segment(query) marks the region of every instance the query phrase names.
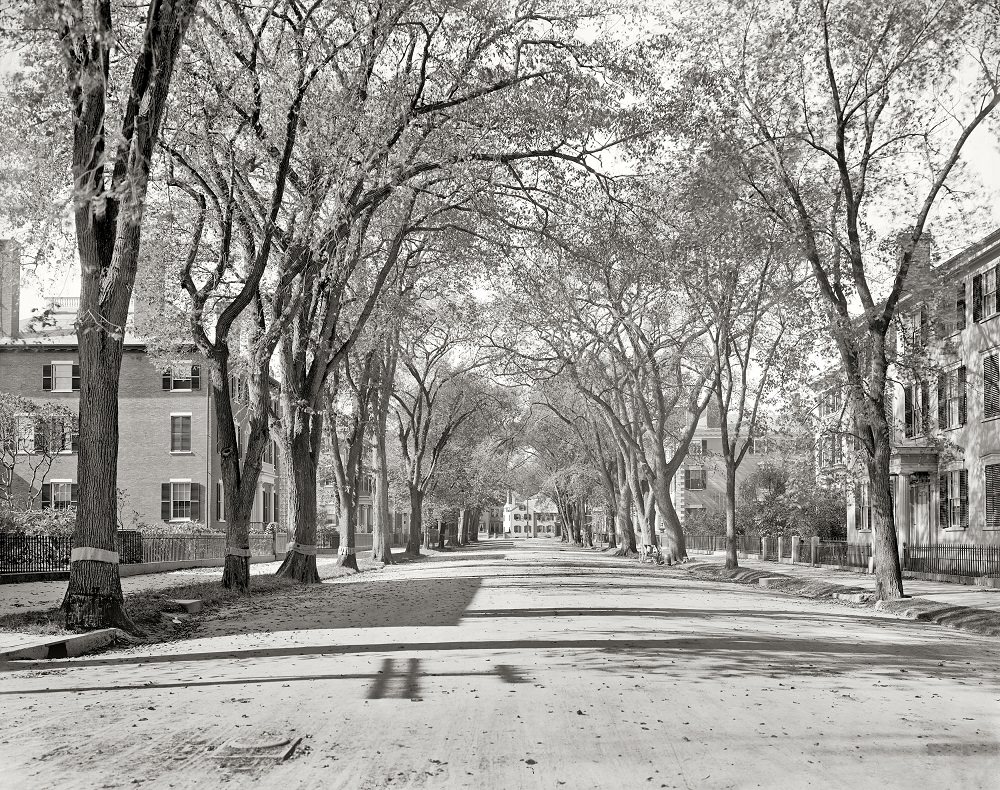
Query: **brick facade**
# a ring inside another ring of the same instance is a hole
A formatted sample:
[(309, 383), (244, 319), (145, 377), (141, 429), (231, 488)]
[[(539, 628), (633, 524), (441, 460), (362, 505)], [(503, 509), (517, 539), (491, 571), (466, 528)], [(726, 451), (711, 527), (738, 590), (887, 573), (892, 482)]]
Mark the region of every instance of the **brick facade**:
[[(191, 518), (222, 529), (225, 524), (217, 518), (217, 482), (221, 480), (220, 459), (216, 450), (217, 432), (213, 405), (204, 366), (199, 387), (190, 391), (164, 390), (163, 375), (140, 344), (127, 344), (122, 362), (119, 396), (119, 455), (118, 488), (124, 492), (123, 522), (127, 525), (135, 513), (141, 521), (152, 524), (162, 521), (162, 485), (175, 481), (190, 481), (200, 501), (200, 511)], [(38, 401), (60, 402), (76, 413), (79, 393), (45, 390), (43, 376), (45, 366), (60, 362), (77, 363), (76, 344), (13, 342), (0, 344), (0, 389)], [(264, 464), (251, 521), (281, 521), (274, 509), (282, 510), (283, 499), (276, 458), (274, 464)], [(55, 457), (46, 479), (76, 481), (77, 457), (75, 453), (61, 453)], [(190, 450), (171, 450), (171, 416), (190, 417)], [(195, 354), (189, 358), (196, 365), (203, 363)]]

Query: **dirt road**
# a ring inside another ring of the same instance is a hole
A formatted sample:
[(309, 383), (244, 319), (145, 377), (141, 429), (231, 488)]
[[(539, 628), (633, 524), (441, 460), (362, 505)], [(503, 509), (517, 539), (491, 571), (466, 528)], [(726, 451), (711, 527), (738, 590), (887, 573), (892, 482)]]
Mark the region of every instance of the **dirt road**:
[[(422, 563), (333, 581), (285, 599), (270, 598), (227, 609), (208, 619), (193, 640), (50, 664), (2, 668), (0, 693), (4, 724), (0, 739), (0, 787), (215, 787), (221, 784), (283, 788), (612, 788), (995, 787), (1000, 765), (1000, 646), (997, 641), (829, 603), (802, 600), (762, 590), (690, 580), (682, 571), (637, 564), (547, 542), (494, 542)], [(276, 764), (271, 755), (302, 738), (290, 759)]]

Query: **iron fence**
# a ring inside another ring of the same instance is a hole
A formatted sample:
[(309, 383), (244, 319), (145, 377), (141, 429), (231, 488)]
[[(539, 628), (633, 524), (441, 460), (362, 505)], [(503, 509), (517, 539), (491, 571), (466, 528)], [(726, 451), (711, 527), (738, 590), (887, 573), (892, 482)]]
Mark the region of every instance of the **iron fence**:
[(37, 535), (27, 535), (20, 533), (0, 533), (0, 573), (8, 574), (17, 573), (40, 573), (65, 571), (69, 569), (72, 540), (71, 536)]
[(818, 546), (816, 560), (817, 564), (825, 564), (849, 567), (867, 568), (869, 564), (869, 559), (872, 555), (871, 545), (850, 543), (846, 541), (821, 541)]
[[(726, 551), (726, 535), (685, 535), (686, 548), (690, 551), (711, 552)], [(761, 553), (761, 542), (759, 537), (748, 535), (736, 535), (736, 553), (746, 555)]]
[(1000, 546), (968, 545), (917, 545), (905, 546), (903, 556), (903, 569), (907, 571), (938, 574), (950, 574), (973, 577), (1000, 576)]
[[(144, 535), (138, 531), (124, 530), (117, 533), (115, 545), (122, 565), (208, 559), (221, 559), (225, 557), (225, 536), (221, 534), (195, 535)], [(72, 536), (38, 535), (26, 535), (19, 533), (0, 533), (0, 574), (60, 572), (69, 570), (72, 547)], [(268, 532), (249, 535), (252, 556), (264, 556), (274, 554), (273, 536)]]

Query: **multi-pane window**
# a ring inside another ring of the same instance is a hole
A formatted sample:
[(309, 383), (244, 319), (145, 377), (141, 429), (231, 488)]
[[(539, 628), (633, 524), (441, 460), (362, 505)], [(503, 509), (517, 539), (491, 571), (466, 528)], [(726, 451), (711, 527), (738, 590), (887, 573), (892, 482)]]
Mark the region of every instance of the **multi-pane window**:
[(55, 362), (43, 366), (43, 390), (55, 392), (71, 392), (80, 390), (80, 365), (67, 361), (65, 362)]
[(872, 529), (872, 513), (870, 484), (868, 482), (859, 484), (856, 495), (858, 511), (857, 529), (863, 531), (868, 531)]
[(927, 309), (924, 305), (915, 310), (902, 316), (903, 332), (901, 351), (909, 349), (920, 349), (925, 347), (929, 340), (929, 323)]
[(41, 485), (41, 506), (44, 508), (65, 509), (76, 505), (78, 486), (70, 480), (52, 480)]
[(76, 452), (78, 445), (78, 433), (75, 419), (60, 417), (42, 418), (31, 415), (17, 415), (17, 452), (26, 454), (35, 453), (55, 454)]
[(833, 416), (839, 416), (842, 408), (842, 402), (840, 390), (833, 389), (826, 392), (821, 396), (819, 412), (821, 418), (825, 418)]
[(187, 392), (200, 389), (200, 381), (201, 375), (200, 366), (190, 363), (177, 363), (162, 373), (162, 390)]
[(843, 464), (843, 447), (840, 434), (832, 434), (821, 437), (820, 444), (820, 460), (821, 466), (827, 467)]
[(985, 465), (985, 528), (993, 530), (1000, 529), (1000, 464)]
[(939, 524), (941, 528), (967, 528), (969, 523), (968, 483), (967, 470), (958, 470), (942, 472), (939, 477)]
[(973, 277), (973, 321), (980, 321), (995, 315), (998, 311), (997, 289), (998, 277), (998, 267), (992, 267), (986, 271)]
[(984, 402), (983, 415), (986, 420), (1000, 415), (1000, 357), (996, 354), (984, 356), (983, 363), (983, 384)]
[(191, 415), (187, 414), (175, 414), (171, 416), (171, 452), (191, 452)]
[(189, 480), (173, 480), (161, 484), (161, 518), (165, 521), (197, 521), (201, 519), (202, 486)]
[(192, 499), (191, 494), (192, 486), (191, 482), (171, 482), (171, 520), (191, 520), (192, 516)]
[(929, 384), (919, 381), (904, 387), (904, 433), (907, 438), (923, 435), (929, 422)]
[(965, 366), (940, 374), (938, 382), (938, 424), (941, 429), (953, 428), (965, 425), (967, 418), (966, 385), (966, 371)]
[(265, 525), (273, 520), (273, 515), (271, 510), (272, 504), (272, 494), (273, 486), (265, 484), (262, 488), (261, 505), (262, 503), (262, 520)]
[(273, 440), (268, 440), (265, 446), (263, 457), (263, 463), (271, 465), (274, 465), (275, 457), (275, 444)]
[(688, 490), (704, 490), (706, 487), (706, 482), (707, 478), (705, 469), (685, 469), (685, 488)]
[(73, 501), (72, 492), (72, 481), (52, 481), (50, 484), (51, 507), (58, 509), (62, 509), (70, 507)]
[(702, 439), (699, 441), (692, 441), (689, 445), (688, 452), (692, 455), (706, 455), (708, 452), (708, 447), (709, 443), (707, 439)]

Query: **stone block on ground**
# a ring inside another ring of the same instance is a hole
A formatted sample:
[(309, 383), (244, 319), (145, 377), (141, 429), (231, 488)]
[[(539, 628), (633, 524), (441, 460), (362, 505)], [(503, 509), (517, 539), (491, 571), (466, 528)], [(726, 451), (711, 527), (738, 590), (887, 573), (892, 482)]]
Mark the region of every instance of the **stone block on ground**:
[(204, 607), (202, 599), (171, 599), (167, 602), (174, 607), (182, 609), (188, 613), (197, 613), (202, 611)]

